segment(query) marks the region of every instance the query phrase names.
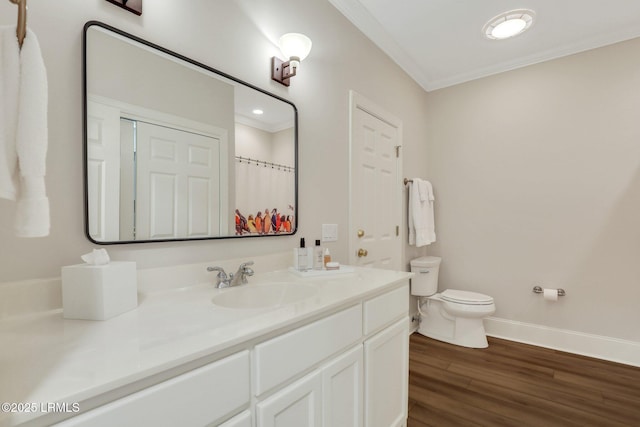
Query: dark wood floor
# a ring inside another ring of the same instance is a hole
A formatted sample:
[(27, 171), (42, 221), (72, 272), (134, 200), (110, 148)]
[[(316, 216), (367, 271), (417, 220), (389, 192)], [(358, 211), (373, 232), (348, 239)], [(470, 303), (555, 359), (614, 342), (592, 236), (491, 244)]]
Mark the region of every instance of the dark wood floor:
[(489, 349), (471, 349), (452, 345), (427, 338), (416, 333), (410, 338), (409, 416), (408, 427), (487, 426), (527, 426), (540, 427), (563, 426), (640, 426), (640, 368), (633, 367), (489, 337)]

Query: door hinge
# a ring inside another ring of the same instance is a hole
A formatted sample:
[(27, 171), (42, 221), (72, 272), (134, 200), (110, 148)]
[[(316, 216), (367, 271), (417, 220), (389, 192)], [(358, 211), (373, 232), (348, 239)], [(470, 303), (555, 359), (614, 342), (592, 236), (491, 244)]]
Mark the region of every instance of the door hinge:
[(400, 150), (401, 146), (400, 145), (396, 145), (398, 146), (395, 146), (396, 156), (396, 158), (399, 158), (400, 154)]
[(397, 224), (396, 226), (396, 236), (399, 236), (399, 230), (400, 228)]

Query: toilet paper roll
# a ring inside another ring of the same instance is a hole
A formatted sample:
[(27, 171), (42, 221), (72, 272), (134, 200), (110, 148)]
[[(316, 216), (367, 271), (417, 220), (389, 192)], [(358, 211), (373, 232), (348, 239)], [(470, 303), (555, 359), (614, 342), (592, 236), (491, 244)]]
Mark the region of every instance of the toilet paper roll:
[(549, 289), (545, 288), (543, 291), (543, 295), (545, 300), (552, 301), (557, 301), (558, 299), (558, 290), (556, 289)]

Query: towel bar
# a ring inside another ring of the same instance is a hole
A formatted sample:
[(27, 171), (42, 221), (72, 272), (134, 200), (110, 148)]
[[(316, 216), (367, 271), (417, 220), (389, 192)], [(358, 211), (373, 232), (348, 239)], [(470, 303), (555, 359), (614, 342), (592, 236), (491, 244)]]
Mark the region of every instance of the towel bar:
[(26, 27), (27, 18), (27, 0), (8, 0), (12, 3), (18, 5), (18, 14), (16, 30), (16, 35), (18, 39), (19, 45), (21, 48), (26, 34), (27, 25)]

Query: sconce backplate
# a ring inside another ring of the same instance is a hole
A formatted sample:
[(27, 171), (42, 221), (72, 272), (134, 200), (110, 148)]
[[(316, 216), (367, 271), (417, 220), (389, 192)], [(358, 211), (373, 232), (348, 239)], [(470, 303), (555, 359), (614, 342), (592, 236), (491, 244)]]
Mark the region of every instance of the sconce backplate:
[(288, 64), (278, 58), (274, 56), (272, 59), (272, 80), (276, 81), (286, 86), (290, 86), (290, 77)]
[(142, 14), (142, 0), (105, 0), (126, 10), (135, 14), (139, 16)]

